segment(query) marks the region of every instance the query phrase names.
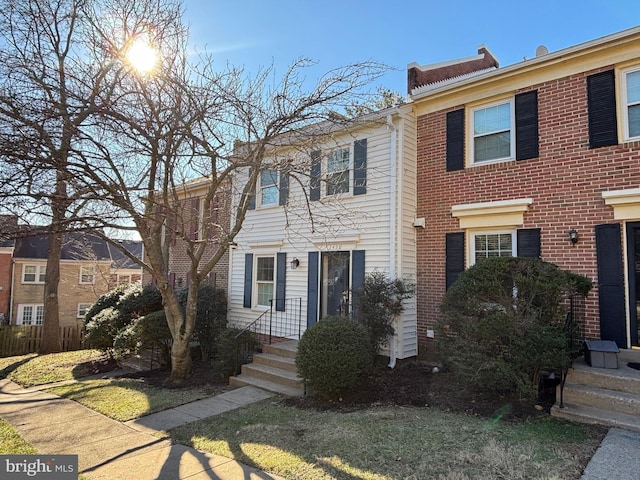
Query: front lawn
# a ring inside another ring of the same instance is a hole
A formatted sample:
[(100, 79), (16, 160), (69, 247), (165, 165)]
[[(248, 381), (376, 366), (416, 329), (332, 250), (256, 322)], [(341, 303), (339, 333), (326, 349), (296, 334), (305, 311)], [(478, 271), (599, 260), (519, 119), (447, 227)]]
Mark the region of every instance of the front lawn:
[(7, 378), (19, 384), (24, 387), (28, 387), (89, 376), (115, 367), (115, 363), (111, 360), (102, 351), (89, 349), (68, 352), (64, 352), (46, 355), (31, 354), (19, 356), (0, 358), (0, 379)]
[(274, 402), (265, 402), (174, 429), (170, 433), (173, 440), (207, 452), (228, 457), (287, 478), (304, 480), (329, 479), (456, 479), (515, 479), (552, 478), (577, 479), (599, 444), (605, 432), (602, 428), (562, 422), (544, 415), (525, 421), (505, 422), (498, 417), (485, 418), (457, 413), (449, 413), (433, 408), (397, 407), (376, 407), (353, 411), (320, 411), (303, 409)]

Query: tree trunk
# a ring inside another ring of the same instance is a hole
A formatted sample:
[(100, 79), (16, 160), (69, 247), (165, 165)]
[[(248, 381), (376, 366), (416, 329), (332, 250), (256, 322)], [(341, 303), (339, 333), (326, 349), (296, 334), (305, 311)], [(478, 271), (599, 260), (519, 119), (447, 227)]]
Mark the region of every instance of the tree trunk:
[(195, 317), (183, 312), (175, 294), (171, 288), (167, 287), (163, 294), (164, 307), (168, 325), (172, 335), (171, 360), (171, 373), (166, 384), (178, 386), (184, 382), (191, 372), (192, 362), (190, 348), (190, 341), (194, 326)]
[(60, 261), (62, 246), (62, 235), (57, 224), (53, 222), (49, 236), (49, 246), (45, 278), (43, 302), (44, 306), (43, 335), (39, 353), (44, 354), (60, 352), (62, 349), (60, 331), (58, 288), (60, 276)]

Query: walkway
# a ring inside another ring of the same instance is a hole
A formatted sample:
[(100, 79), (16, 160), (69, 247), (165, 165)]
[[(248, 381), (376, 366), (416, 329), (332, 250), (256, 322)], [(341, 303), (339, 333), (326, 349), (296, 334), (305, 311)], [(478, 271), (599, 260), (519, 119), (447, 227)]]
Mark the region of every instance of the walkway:
[(180, 479), (199, 480), (276, 479), (280, 478), (239, 463), (228, 458), (204, 453), (183, 445), (172, 443), (170, 439), (162, 438), (162, 430), (166, 430), (271, 397), (271, 393), (252, 387), (244, 387), (202, 400), (151, 415), (123, 424), (72, 401), (35, 389), (25, 389), (8, 380), (0, 380), (0, 418), (14, 426), (23, 438), (39, 451), (46, 454), (78, 454), (80, 473), (84, 473), (93, 480), (175, 480)]

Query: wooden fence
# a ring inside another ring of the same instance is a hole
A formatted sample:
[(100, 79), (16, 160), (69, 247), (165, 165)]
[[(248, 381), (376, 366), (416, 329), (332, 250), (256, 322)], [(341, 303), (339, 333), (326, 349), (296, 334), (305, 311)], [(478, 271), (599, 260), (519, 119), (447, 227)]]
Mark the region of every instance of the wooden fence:
[[(0, 325), (0, 357), (12, 356), (38, 352), (42, 341), (43, 330), (43, 326), (19, 325)], [(60, 332), (63, 351), (78, 350), (82, 348), (83, 332), (81, 326), (68, 326), (64, 327), (60, 327)]]

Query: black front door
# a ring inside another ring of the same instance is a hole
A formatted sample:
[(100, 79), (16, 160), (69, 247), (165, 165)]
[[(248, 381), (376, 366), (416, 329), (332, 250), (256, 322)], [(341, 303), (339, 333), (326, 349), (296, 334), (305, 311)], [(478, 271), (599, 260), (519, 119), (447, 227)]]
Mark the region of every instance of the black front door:
[(640, 222), (636, 222), (627, 224), (627, 234), (629, 290), (629, 313), (630, 323), (631, 343), (634, 347), (639, 345), (639, 331), (638, 318), (640, 315)]
[(350, 252), (332, 252), (322, 254), (322, 277), (321, 287), (322, 291), (321, 302), (321, 316), (332, 315), (348, 315), (349, 310), (349, 276)]

